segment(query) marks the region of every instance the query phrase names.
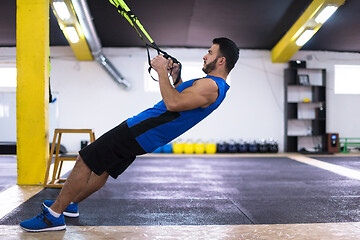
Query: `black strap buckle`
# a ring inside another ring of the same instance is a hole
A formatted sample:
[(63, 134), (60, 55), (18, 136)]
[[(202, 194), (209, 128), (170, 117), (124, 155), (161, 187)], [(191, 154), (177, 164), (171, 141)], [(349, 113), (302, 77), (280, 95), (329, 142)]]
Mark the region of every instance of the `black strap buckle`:
[[(149, 66), (148, 71), (151, 77), (154, 81), (159, 81), (151, 75), (151, 68), (152, 70), (149, 48), (150, 47), (156, 50), (157, 50), (158, 54), (162, 54), (164, 58), (173, 60), (172, 61), (172, 64), (177, 63), (175, 64), (179, 64), (179, 73), (174, 83), (172, 84), (175, 86), (180, 82), (181, 76), (182, 64), (175, 58), (170, 55), (166, 52), (157, 47), (157, 46), (154, 42), (153, 45), (146, 44), (147, 51), (148, 57), (148, 62)], [(170, 76), (173, 68), (169, 69), (171, 70), (170, 74)]]

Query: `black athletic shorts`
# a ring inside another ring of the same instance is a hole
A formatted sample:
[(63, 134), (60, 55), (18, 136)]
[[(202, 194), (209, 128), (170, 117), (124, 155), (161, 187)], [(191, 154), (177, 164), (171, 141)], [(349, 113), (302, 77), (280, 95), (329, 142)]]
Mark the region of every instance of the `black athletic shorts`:
[(83, 149), (78, 152), (87, 165), (95, 174), (100, 175), (105, 171), (112, 177), (115, 179), (128, 168), (128, 167), (135, 159), (137, 155), (141, 155), (146, 153), (136, 140), (130, 130), (125, 120), (119, 125), (106, 133)]

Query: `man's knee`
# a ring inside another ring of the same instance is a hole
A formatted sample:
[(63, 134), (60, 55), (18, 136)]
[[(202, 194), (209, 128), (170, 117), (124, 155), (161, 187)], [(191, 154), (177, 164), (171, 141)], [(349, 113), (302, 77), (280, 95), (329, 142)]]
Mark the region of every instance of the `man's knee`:
[(91, 172), (90, 168), (89, 168), (80, 155), (80, 153), (77, 157), (75, 165), (75, 167), (77, 167), (85, 170), (85, 169), (90, 172)]
[(77, 162), (84, 162), (80, 154), (78, 154), (76, 161)]
[(99, 176), (101, 180), (100, 182), (100, 186), (101, 184), (100, 188), (106, 184), (104, 183), (106, 183), (109, 176), (109, 174), (105, 171)]

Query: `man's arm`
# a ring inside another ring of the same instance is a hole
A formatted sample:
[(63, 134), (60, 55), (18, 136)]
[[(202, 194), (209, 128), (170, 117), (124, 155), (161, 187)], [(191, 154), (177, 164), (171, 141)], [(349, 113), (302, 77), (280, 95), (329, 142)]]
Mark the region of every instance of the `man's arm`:
[(210, 105), (215, 102), (218, 96), (218, 87), (216, 83), (211, 79), (206, 78), (194, 82), (194, 84), (190, 87), (185, 89), (180, 93), (171, 85), (168, 76), (168, 72), (167, 68), (169, 64), (169, 60), (166, 59), (159, 55), (152, 60), (152, 66), (157, 72), (159, 76), (159, 81), (161, 94), (164, 102), (166, 106), (169, 111), (184, 111), (194, 109), (200, 107), (204, 108)]

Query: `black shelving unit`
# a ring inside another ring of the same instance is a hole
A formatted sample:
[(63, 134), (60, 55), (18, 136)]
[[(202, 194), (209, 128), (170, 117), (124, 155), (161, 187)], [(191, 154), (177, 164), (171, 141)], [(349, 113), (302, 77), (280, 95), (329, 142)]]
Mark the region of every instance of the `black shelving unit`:
[(287, 68), (284, 75), (285, 77), (284, 87), (285, 91), (285, 104), (284, 125), (285, 127), (284, 152), (296, 152), (311, 147), (316, 152), (324, 152), (326, 140), (326, 69), (294, 68)]

